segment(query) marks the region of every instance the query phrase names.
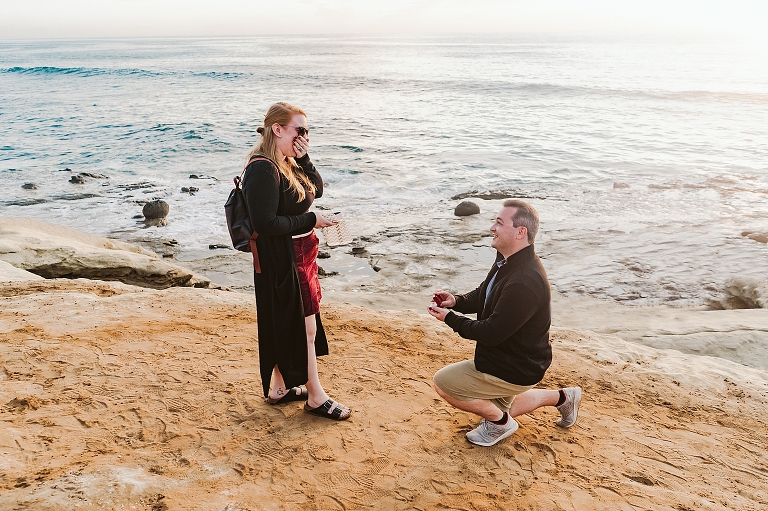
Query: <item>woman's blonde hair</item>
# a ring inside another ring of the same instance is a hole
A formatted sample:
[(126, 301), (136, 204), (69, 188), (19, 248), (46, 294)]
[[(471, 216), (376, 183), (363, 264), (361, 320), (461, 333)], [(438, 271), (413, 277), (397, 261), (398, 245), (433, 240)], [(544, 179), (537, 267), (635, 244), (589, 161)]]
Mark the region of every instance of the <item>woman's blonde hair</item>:
[(287, 157), (283, 159), (279, 158), (272, 125), (276, 123), (284, 126), (288, 124), (294, 115), (306, 115), (301, 109), (284, 102), (279, 102), (271, 105), (264, 117), (264, 124), (256, 130), (262, 136), (260, 141), (248, 154), (247, 162), (256, 156), (264, 156), (276, 163), (281, 173), (288, 181), (290, 188), (294, 189), (298, 195), (300, 202), (306, 197), (305, 188), (315, 193), (317, 189), (304, 173), (298, 171), (299, 167), (293, 158)]

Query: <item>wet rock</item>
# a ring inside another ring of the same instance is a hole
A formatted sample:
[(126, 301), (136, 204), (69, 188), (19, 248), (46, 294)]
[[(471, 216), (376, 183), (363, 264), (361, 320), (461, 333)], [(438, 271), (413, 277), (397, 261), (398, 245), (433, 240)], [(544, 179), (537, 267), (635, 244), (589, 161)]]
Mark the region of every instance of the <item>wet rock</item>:
[(326, 277), (338, 275), (339, 273), (335, 271), (326, 271), (321, 267), (318, 266), (318, 276), (321, 277)]
[(198, 175), (194, 174), (192, 174), (188, 177), (191, 179), (203, 179), (203, 176)]
[(23, 189), (30, 190), (35, 190), (37, 189), (37, 185), (33, 183), (24, 183), (22, 186)]
[(190, 195), (194, 195), (195, 192), (199, 191), (199, 188), (195, 187), (182, 187), (181, 190), (182, 193), (189, 193)]
[(742, 232), (741, 235), (759, 243), (768, 243), (768, 232), (764, 233), (756, 232), (751, 232)]
[(320, 259), (327, 259), (331, 257), (331, 256), (330, 252), (323, 251), (319, 251), (318, 254), (317, 258)]
[(131, 191), (139, 189), (154, 188), (155, 186), (154, 184), (147, 182), (143, 182), (139, 183), (129, 184), (124, 184), (116, 185), (116, 187), (125, 191)]
[(231, 249), (231, 247), (227, 245), (223, 244), (210, 244), (209, 247), (210, 250), (221, 249)]
[(147, 202), (144, 206), (142, 211), (145, 218), (150, 219), (159, 219), (164, 218), (168, 215), (169, 211), (169, 205), (165, 201), (159, 200)]
[(75, 184), (84, 184), (86, 181), (84, 177), (79, 175), (75, 175), (70, 178), (69, 182)]
[(478, 205), (473, 202), (469, 201), (464, 201), (457, 205), (454, 211), (454, 216), (469, 216), (481, 213)]
[(510, 198), (529, 199), (539, 199), (543, 200), (547, 199), (547, 196), (541, 195), (537, 195), (518, 189), (511, 189), (509, 190), (491, 190), (483, 191), (473, 190), (455, 195), (450, 199), (455, 200), (460, 200), (468, 198), (477, 198), (485, 200), (497, 200)]
[(47, 199), (41, 198), (29, 198), (27, 199), (20, 199), (8, 201), (4, 203), (7, 206), (26, 206), (38, 204), (47, 202), (51, 202)]
[(144, 218), (142, 214), (138, 214), (131, 217), (134, 219), (140, 219)]
[(363, 257), (367, 255), (368, 253), (365, 247), (363, 246), (353, 246), (351, 250), (351, 254), (358, 257)]
[(96, 179), (108, 179), (108, 177), (104, 175), (93, 173), (82, 172), (77, 175), (84, 177), (90, 177)]
[(92, 193), (72, 193), (70, 194), (62, 194), (54, 196), (53, 195), (53, 199), (58, 200), (78, 200), (92, 198), (97, 197), (101, 197), (101, 195)]
[(167, 225), (167, 220), (164, 216), (163, 218), (159, 218), (147, 219), (143, 220), (146, 227), (162, 227)]
[(67, 172), (71, 172), (73, 171), (69, 168), (64, 168), (66, 169), (61, 169), (58, 171)]
[(518, 190), (508, 191), (504, 190), (490, 191), (484, 191), (472, 190), (467, 192), (455, 195), (450, 199), (455, 200), (459, 200), (471, 197), (480, 198), (486, 200), (497, 200), (510, 198), (518, 194)]

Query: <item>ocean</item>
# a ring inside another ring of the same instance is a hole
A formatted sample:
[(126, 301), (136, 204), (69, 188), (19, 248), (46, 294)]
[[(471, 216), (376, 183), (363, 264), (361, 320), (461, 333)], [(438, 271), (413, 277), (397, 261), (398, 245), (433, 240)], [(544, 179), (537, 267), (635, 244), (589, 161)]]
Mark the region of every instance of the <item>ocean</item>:
[[(343, 212), (356, 239), (356, 255), (347, 246), (330, 249), (320, 264), (335, 275), (322, 279), (327, 290), (424, 293), (438, 286), (461, 292), (480, 282), (493, 258), (487, 231), (505, 196), (528, 199), (541, 213), (541, 229), (536, 244), (555, 290), (567, 296), (586, 295), (627, 304), (709, 308), (752, 308), (768, 306), (768, 49), (727, 42), (492, 36), (430, 37), (290, 37), (225, 39), (107, 40), (0, 43), (0, 216), (32, 217), (109, 237), (141, 243), (200, 268), (207, 259), (243, 261), (242, 254), (208, 247), (229, 244), (222, 207), (270, 104), (283, 99), (308, 112), (312, 158), (328, 186), (316, 208)], [(171, 204), (166, 226), (147, 226), (139, 217), (144, 202), (155, 197)], [(474, 217), (456, 218), (452, 210), (462, 199), (477, 202), (482, 212)], [(83, 184), (70, 183), (71, 177), (84, 172)], [(228, 272), (218, 262), (213, 280)], [(244, 277), (240, 289), (253, 285)]]

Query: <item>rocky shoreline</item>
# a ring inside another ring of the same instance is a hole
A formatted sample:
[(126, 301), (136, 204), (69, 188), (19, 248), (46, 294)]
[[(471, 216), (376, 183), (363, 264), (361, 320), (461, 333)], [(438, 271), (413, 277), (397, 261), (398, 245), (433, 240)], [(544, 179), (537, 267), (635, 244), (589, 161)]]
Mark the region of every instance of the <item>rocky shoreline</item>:
[[(751, 358), (765, 357), (756, 350), (768, 325), (768, 310), (706, 311), (627, 307), (555, 296), (552, 338), (556, 358), (542, 386), (579, 384), (586, 391), (578, 425), (566, 431), (555, 427), (556, 412), (544, 410), (518, 418), (521, 428), (512, 439), (487, 449), (467, 444), (463, 435), (478, 419), (448, 408), (431, 390), (431, 375), (443, 365), (471, 356), (473, 345), (419, 310), (424, 298), (418, 294), (328, 291), (322, 310), (332, 354), (319, 360), (320, 371), (330, 390), (355, 410), (351, 421), (333, 424), (301, 412), (300, 404), (270, 407), (259, 393), (255, 309), (252, 295), (221, 288), (143, 248), (36, 221), (4, 218), (0, 220), (0, 460), (0, 508), (71, 509), (151, 508), (177, 511), (197, 509), (202, 500), (217, 509), (511, 509), (699, 509), (753, 511), (768, 505), (765, 481), (768, 403), (768, 372), (712, 356), (720, 343)], [(249, 253), (228, 254), (217, 261), (223, 273), (236, 257), (244, 277), (252, 277)], [(689, 354), (663, 348), (687, 338)]]
[[(93, 235), (32, 219), (0, 218), (0, 260), (4, 263), (0, 270), (0, 281), (6, 272), (17, 281), (24, 278), (23, 272), (29, 273), (28, 280), (63, 278), (82, 278), (108, 281), (113, 280), (135, 285), (160, 289), (176, 286), (197, 287), (208, 287), (212, 284), (209, 279), (195, 274), (184, 268), (170, 263), (158, 257), (155, 253), (134, 245)], [(7, 265), (12, 266), (15, 271), (11, 272)]]

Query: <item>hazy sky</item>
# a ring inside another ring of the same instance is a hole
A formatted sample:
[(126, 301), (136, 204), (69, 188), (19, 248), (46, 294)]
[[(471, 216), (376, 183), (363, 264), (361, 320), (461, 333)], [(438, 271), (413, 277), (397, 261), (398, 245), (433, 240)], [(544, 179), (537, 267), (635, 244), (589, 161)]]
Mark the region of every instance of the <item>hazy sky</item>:
[(593, 34), (640, 34), (740, 36), (765, 40), (768, 23), (768, 0), (376, 0), (82, 0), (0, 0), (0, 39), (81, 38), (104, 37), (232, 36), (271, 34), (327, 34), (340, 33), (373, 34), (535, 33)]

